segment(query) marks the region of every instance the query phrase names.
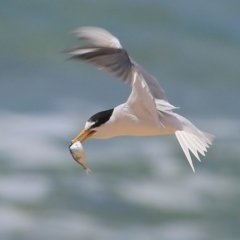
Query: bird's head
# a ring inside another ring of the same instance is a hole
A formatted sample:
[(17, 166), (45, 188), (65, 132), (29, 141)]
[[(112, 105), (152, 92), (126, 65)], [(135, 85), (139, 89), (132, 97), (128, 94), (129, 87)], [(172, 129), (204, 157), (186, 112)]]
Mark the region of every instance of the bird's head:
[(104, 138), (103, 134), (101, 133), (105, 132), (103, 130), (106, 126), (108, 122), (112, 115), (114, 109), (109, 109), (111, 110), (106, 110), (95, 114), (88, 119), (83, 130), (72, 140), (72, 143), (79, 141), (82, 143), (86, 140), (90, 138)]

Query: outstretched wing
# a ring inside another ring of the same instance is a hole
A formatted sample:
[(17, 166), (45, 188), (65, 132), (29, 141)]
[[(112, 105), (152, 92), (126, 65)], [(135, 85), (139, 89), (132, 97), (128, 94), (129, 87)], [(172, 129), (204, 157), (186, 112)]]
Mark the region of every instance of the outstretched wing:
[(72, 55), (73, 55), (70, 59), (84, 60), (94, 65), (99, 69), (101, 70), (105, 70), (111, 73), (125, 83), (132, 84), (132, 78), (131, 71), (132, 63), (129, 58), (127, 53), (124, 49), (120, 49), (94, 46), (94, 47), (73, 48), (66, 51)]
[(163, 99), (167, 101), (164, 91), (160, 86), (157, 80), (137, 63), (131, 59), (125, 49), (123, 49), (118, 39), (104, 29), (93, 27), (82, 27), (84, 28), (79, 28), (72, 32), (79, 38), (82, 39), (86, 39), (91, 45), (87, 47), (78, 47), (66, 50), (66, 51), (72, 55), (72, 59), (78, 59), (85, 60), (93, 64), (99, 68), (110, 72), (118, 78), (125, 83), (132, 85), (131, 68), (133, 66), (138, 69), (139, 74), (141, 74), (148, 87), (153, 98)]

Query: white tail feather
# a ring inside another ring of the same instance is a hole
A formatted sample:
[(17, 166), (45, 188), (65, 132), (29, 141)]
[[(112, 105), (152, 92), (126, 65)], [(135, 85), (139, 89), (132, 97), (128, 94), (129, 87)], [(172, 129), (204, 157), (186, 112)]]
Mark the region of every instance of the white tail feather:
[(175, 132), (175, 134), (179, 142), (193, 171), (195, 172), (195, 171), (189, 151), (190, 150), (199, 161), (201, 161), (198, 155), (198, 152), (202, 154), (203, 155), (205, 155), (205, 152), (207, 152), (207, 147), (208, 149), (210, 144), (211, 146), (214, 136), (210, 134), (202, 132), (198, 130), (198, 134), (195, 134), (195, 132), (188, 132), (183, 130), (179, 130)]

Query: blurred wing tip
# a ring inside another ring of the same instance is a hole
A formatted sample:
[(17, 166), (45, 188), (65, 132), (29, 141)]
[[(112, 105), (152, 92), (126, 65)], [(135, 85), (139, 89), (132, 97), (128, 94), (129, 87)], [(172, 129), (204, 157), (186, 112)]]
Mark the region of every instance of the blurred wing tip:
[(89, 26), (90, 27), (81, 27), (74, 30), (70, 33), (72, 34), (78, 38), (81, 39), (85, 39), (91, 43), (95, 46), (106, 47), (118, 48), (122, 48), (122, 47), (118, 39), (105, 29), (97, 27), (93, 27)]
[(94, 30), (94, 27), (81, 27), (77, 28), (71, 31), (70, 34), (71, 34), (79, 38), (83, 38), (84, 32), (84, 31), (89, 30)]

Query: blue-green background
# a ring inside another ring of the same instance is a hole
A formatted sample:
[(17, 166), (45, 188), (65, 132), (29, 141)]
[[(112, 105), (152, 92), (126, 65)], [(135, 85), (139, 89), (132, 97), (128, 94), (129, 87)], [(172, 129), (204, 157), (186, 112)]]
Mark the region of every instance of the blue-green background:
[[(94, 239), (169, 240), (240, 240), (240, 53), (240, 1), (206, 0), (197, 1), (187, 0), (156, 0), (122, 1), (106, 0), (101, 1), (25, 0), (0, 0), (0, 17), (0, 194), (0, 239), (7, 240), (56, 240)], [(202, 130), (217, 135), (213, 145), (200, 163), (194, 158), (196, 173), (192, 172), (182, 151), (174, 136), (135, 138), (131, 137), (117, 138), (103, 141), (97, 140), (90, 140), (83, 144), (87, 155), (87, 164), (94, 172), (87, 176), (84, 171), (71, 157), (68, 150), (69, 142), (82, 128), (89, 117), (96, 112), (113, 107), (125, 101), (131, 89), (117, 81), (109, 74), (101, 72), (83, 62), (65, 61), (69, 57), (60, 52), (67, 48), (81, 44), (68, 33), (80, 26), (97, 26), (105, 28), (118, 37), (131, 56), (155, 76), (165, 90), (171, 104), (182, 107), (177, 112), (188, 118)]]

